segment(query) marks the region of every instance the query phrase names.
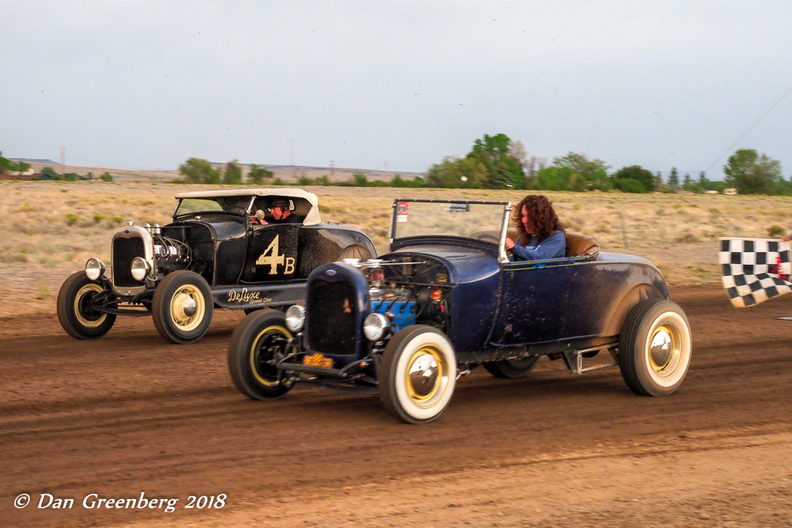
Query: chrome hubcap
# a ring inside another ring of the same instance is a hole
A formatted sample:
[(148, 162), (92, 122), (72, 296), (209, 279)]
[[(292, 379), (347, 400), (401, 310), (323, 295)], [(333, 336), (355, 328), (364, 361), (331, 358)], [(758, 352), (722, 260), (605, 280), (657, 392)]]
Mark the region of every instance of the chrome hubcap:
[(173, 322), (183, 331), (191, 331), (198, 327), (204, 316), (205, 307), (203, 297), (199, 289), (192, 285), (185, 285), (176, 292), (172, 299), (170, 307), (170, 311)]
[(439, 369), (438, 363), (432, 355), (422, 355), (413, 362), (408, 373), (413, 391), (418, 399), (425, 399), (431, 396), (436, 389), (438, 379)]
[(664, 328), (658, 331), (653, 337), (650, 347), (650, 352), (653, 365), (657, 368), (661, 369), (667, 366), (670, 362), (673, 356), (674, 348), (672, 335)]
[(449, 377), (449, 367), (442, 352), (433, 346), (429, 345), (418, 348), (411, 356), (405, 372), (405, 382), (408, 396), (413, 404), (422, 408), (429, 408), (441, 401), (451, 381)]
[(182, 310), (184, 314), (188, 317), (194, 316), (197, 310), (197, 304), (195, 300), (191, 298), (187, 298), (184, 302), (182, 306)]

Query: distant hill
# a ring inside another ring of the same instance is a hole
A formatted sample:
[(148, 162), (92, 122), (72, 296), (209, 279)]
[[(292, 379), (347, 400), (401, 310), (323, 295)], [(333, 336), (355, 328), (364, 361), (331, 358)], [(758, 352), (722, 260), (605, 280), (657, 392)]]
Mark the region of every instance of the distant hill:
[[(284, 182), (295, 183), (302, 177), (316, 179), (326, 175), (332, 183), (339, 183), (352, 180), (355, 173), (362, 173), (366, 175), (369, 181), (389, 181), (398, 173), (403, 179), (410, 180), (418, 176), (424, 177), (426, 173), (400, 172), (371, 169), (278, 165), (256, 164), (274, 172), (274, 177), (279, 178)], [(35, 172), (40, 172), (42, 168), (49, 166), (59, 173), (74, 173), (86, 177), (91, 173), (95, 179), (107, 171), (118, 181), (170, 181), (182, 178), (177, 169), (165, 171), (159, 170), (146, 170), (118, 169), (107, 167), (89, 167), (70, 165), (65, 165), (61, 167), (60, 163), (46, 159), (9, 158), (15, 161), (29, 163)], [(239, 163), (245, 176), (249, 170), (251, 163)], [(216, 168), (223, 168), (226, 163), (210, 162)]]
[(49, 159), (35, 159), (15, 158), (7, 158), (12, 161), (19, 162), (36, 163), (40, 163), (50, 165), (55, 165), (58, 163)]

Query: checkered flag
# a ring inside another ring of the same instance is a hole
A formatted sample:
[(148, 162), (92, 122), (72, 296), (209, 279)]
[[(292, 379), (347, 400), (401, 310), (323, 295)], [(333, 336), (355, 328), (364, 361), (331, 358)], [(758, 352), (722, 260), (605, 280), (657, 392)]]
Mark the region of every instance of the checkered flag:
[(792, 266), (790, 262), (790, 252), (792, 243), (763, 239), (720, 238), (719, 264), (721, 268), (722, 282), (733, 305), (738, 308), (749, 307), (777, 296), (792, 292)]

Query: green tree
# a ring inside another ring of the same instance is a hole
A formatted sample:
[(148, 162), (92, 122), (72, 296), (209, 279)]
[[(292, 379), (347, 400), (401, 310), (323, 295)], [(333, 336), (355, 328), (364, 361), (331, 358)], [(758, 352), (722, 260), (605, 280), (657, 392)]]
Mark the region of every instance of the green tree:
[(668, 181), (668, 187), (672, 192), (676, 192), (679, 186), (679, 178), (678, 173), (676, 167), (672, 167), (672, 169)]
[[(656, 187), (656, 182), (655, 177), (651, 172), (638, 165), (632, 165), (634, 166), (624, 167), (612, 175), (613, 186), (625, 192), (652, 192)], [(628, 190), (618, 181), (626, 179), (631, 179), (636, 181), (640, 184), (640, 188), (633, 184), (629, 184), (630, 190)]]
[(45, 180), (62, 180), (61, 176), (52, 167), (46, 166), (41, 169), (41, 175), (40, 179)]
[(687, 191), (692, 191), (693, 189), (693, 181), (689, 174), (690, 173), (686, 173), (683, 182), (683, 189)]
[(529, 189), (536, 190), (567, 191), (575, 191), (582, 192), (588, 189), (585, 181), (582, 176), (574, 172), (571, 168), (567, 167), (551, 166), (537, 171), (535, 179), (529, 184)]
[(553, 160), (553, 166), (570, 169), (582, 178), (585, 186), (585, 190), (592, 190), (597, 189), (605, 192), (611, 188), (611, 181), (607, 173), (609, 167), (604, 161), (597, 159), (590, 159), (585, 154), (569, 152), (566, 156), (558, 157)]
[(262, 184), (264, 180), (271, 180), (274, 176), (274, 172), (263, 167), (260, 167), (255, 164), (251, 164), (250, 169), (248, 174), (248, 178), (252, 183), (257, 184)]
[(485, 169), (488, 175), (485, 187), (491, 188), (515, 188), (520, 189), (525, 187), (525, 173), (520, 159), (516, 158), (514, 154), (518, 154), (525, 149), (520, 149), (521, 145), (513, 144), (511, 140), (507, 135), (501, 133), (493, 136), (484, 135), (482, 139), (475, 140), (473, 147), (467, 158), (477, 160)]
[(726, 178), (726, 184), (737, 189), (740, 194), (774, 194), (780, 191), (782, 179), (783, 181), (780, 162), (772, 159), (764, 154), (759, 155), (755, 149), (740, 149), (733, 154), (723, 168)]
[(10, 169), (10, 165), (12, 162), (8, 159), (2, 156), (2, 152), (0, 150), (0, 174), (2, 174), (7, 173)]
[(482, 188), (487, 185), (489, 175), (485, 166), (479, 159), (470, 157), (461, 159), (446, 158), (441, 164), (436, 164), (431, 167), (427, 173), (426, 184), (429, 187), (454, 188)]
[(10, 161), (9, 166), (9, 171), (22, 173), (28, 171), (32, 166), (28, 163), (20, 161), (19, 162), (15, 162), (8, 160)]
[(369, 185), (368, 179), (366, 174), (358, 172), (353, 173), (353, 180), (351, 181), (351, 185), (357, 187), (365, 187)]
[(236, 185), (240, 185), (242, 182), (242, 170), (238, 163), (238, 162), (235, 158), (233, 161), (229, 161), (225, 166), (225, 169), (223, 173), (223, 181), (225, 184)]
[(106, 182), (111, 182), (113, 181), (113, 177), (109, 172), (105, 171), (100, 177), (100, 180)]
[(198, 183), (213, 184), (220, 183), (220, 177), (219, 173), (207, 160), (196, 158), (189, 158), (186, 163), (180, 165), (179, 172), (184, 176), (186, 183)]
[(613, 181), (614, 188), (618, 189), (620, 191), (630, 193), (646, 193), (647, 191), (645, 187), (642, 182), (633, 178), (620, 178)]

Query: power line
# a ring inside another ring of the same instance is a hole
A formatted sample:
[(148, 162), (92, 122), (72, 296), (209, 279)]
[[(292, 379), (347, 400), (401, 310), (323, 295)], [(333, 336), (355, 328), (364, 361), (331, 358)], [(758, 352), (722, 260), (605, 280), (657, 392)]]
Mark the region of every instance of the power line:
[(741, 141), (768, 115), (792, 92), (792, 85), (776, 102), (775, 102), (751, 125), (748, 128), (742, 135), (730, 145), (725, 150), (721, 155), (716, 158), (713, 162), (705, 171), (708, 172), (727, 154)]

